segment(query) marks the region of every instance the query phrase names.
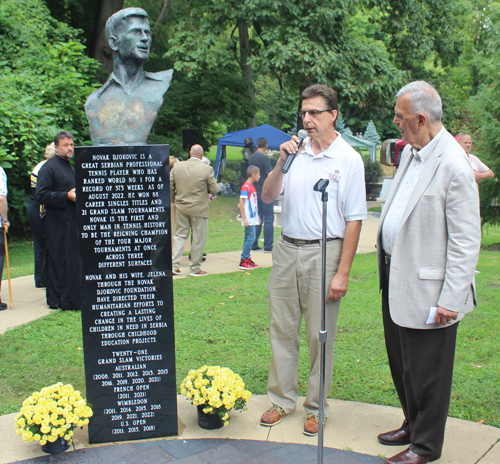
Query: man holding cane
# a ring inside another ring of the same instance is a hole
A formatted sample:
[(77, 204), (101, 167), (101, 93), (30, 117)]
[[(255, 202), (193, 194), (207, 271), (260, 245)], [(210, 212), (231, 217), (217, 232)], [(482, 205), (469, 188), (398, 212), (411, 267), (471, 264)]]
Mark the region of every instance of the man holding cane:
[(363, 162), (359, 154), (346, 143), (334, 128), (338, 113), (336, 93), (326, 85), (312, 85), (302, 92), (302, 108), (299, 112), (308, 136), (304, 141), (303, 150), (296, 158), (289, 172), (283, 175), (282, 169), (288, 156), (297, 152), (299, 138), (295, 137), (281, 145), (278, 163), (263, 186), (262, 200), (271, 204), (283, 191), (282, 222), (282, 234), (273, 248), (273, 267), (268, 284), (270, 311), (270, 339), (272, 355), (268, 384), (268, 394), (273, 405), (261, 418), (261, 426), (273, 426), (279, 423), (285, 415), (295, 411), (298, 395), (299, 331), (303, 315), (305, 319), (310, 363), (307, 394), (304, 404), (306, 415), (303, 433), (312, 437), (318, 434), (320, 352), (319, 336), (321, 312), (322, 205), (321, 196), (312, 189), (319, 179), (326, 178), (330, 181), (327, 191), (332, 205), (328, 210), (326, 289), (326, 329), (329, 335), (326, 346), (326, 374), (324, 406), (325, 416), (329, 416), (326, 398), (332, 384), (334, 342), (340, 299), (346, 294), (350, 269), (357, 248), (362, 220), (366, 218), (366, 200)]

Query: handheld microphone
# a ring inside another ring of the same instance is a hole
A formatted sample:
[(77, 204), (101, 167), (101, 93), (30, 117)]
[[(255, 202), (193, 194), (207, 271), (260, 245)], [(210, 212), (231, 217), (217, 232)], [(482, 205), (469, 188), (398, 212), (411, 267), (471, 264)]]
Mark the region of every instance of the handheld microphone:
[(285, 174), (289, 171), (290, 167), (296, 156), (300, 151), (302, 144), (304, 140), (307, 136), (307, 131), (303, 129), (302, 129), (298, 131), (299, 142), (298, 147), (296, 152), (292, 155), (289, 154), (282, 169), (282, 173)]

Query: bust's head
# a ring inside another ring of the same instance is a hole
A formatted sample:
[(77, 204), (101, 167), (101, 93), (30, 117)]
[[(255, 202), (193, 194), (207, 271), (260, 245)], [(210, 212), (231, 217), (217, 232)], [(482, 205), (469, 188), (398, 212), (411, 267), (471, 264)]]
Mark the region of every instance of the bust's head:
[(151, 33), (148, 14), (142, 8), (127, 8), (119, 11), (111, 16), (106, 23), (105, 30), (106, 40), (112, 52), (114, 60), (118, 59), (124, 63), (129, 61), (138, 62), (145, 62), (149, 57), (151, 46)]

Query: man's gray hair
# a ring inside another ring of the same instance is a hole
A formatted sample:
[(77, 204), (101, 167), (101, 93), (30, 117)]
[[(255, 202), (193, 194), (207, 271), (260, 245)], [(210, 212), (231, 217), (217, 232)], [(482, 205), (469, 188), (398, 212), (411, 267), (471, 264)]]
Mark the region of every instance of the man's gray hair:
[(121, 26), (123, 21), (127, 18), (133, 16), (146, 17), (144, 18), (149, 19), (147, 12), (141, 8), (132, 7), (130, 8), (122, 9), (112, 15), (107, 21), (105, 27), (105, 31), (106, 43), (109, 44), (109, 40), (111, 36), (117, 37), (120, 31)]
[(442, 118), (442, 102), (438, 93), (434, 87), (425, 81), (415, 81), (406, 85), (397, 92), (396, 99), (409, 93), (409, 98), (412, 110), (415, 114), (423, 114), (427, 116), (431, 122), (439, 122)]

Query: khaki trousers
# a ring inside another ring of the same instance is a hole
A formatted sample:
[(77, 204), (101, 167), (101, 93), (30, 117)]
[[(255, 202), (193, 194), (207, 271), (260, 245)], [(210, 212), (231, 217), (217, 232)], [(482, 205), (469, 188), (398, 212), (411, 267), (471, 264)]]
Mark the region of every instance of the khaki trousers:
[[(298, 397), (299, 332), (303, 315), (305, 320), (307, 342), (309, 353), (309, 379), (307, 393), (304, 405), (305, 411), (317, 413), (319, 408), (320, 374), (320, 352), (319, 331), (321, 327), (321, 275), (322, 271), (321, 244), (298, 246), (288, 243), (280, 236), (275, 245), (273, 251), (273, 265), (268, 284), (270, 311), (270, 340), (272, 356), (268, 384), (268, 394), (272, 403), (281, 406), (287, 414), (295, 410)], [(334, 345), (337, 319), (340, 307), (340, 300), (326, 302), (326, 319), (327, 341), (325, 349), (325, 385), (324, 412), (328, 416), (328, 406), (326, 398), (331, 388), (333, 371)], [(342, 252), (343, 239), (327, 242), (326, 296), (327, 298), (331, 281), (336, 273)]]
[(189, 235), (189, 230), (192, 229), (191, 258), (190, 273), (195, 273), (199, 271), (201, 264), (208, 231), (208, 218), (196, 217), (186, 215), (177, 209), (176, 213), (175, 224), (174, 241), (172, 253), (172, 266), (173, 270), (178, 270), (180, 265), (180, 261), (183, 253), (184, 247)]

